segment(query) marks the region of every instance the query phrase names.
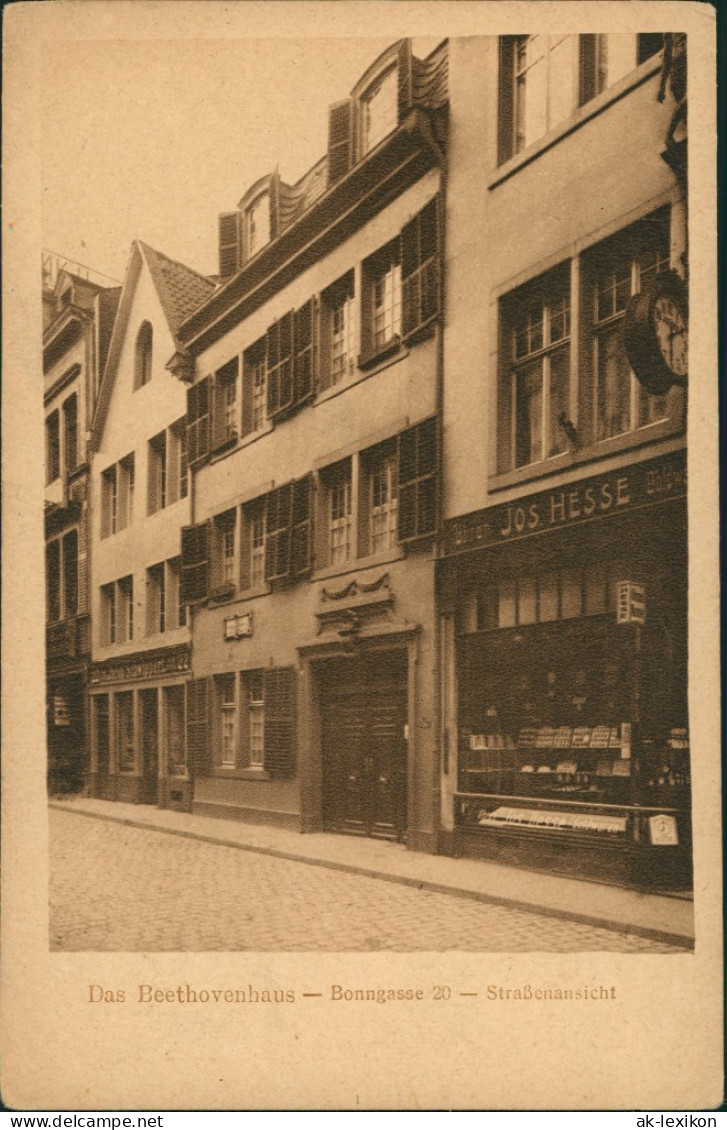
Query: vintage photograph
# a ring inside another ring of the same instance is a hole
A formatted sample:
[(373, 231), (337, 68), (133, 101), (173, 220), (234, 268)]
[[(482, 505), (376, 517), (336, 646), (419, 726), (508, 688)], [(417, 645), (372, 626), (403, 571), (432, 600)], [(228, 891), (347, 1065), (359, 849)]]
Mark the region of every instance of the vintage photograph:
[[(61, 951), (541, 951), (690, 952), (694, 944), (687, 561), (687, 430), (689, 247), (686, 33), (518, 34), (342, 41), (310, 40), (263, 47), (268, 69), (222, 83), (204, 77), (205, 52), (189, 44), (149, 43), (72, 45), (95, 100), (79, 109), (75, 87), (56, 83), (67, 48), (48, 44), (44, 85), (56, 101), (44, 127), (42, 292), (45, 479), (47, 774), (50, 803), (50, 949)], [(183, 97), (198, 104), (182, 135), (154, 114), (188, 62)], [(98, 147), (109, 130), (118, 132), (113, 159)], [(236, 44), (224, 43), (218, 63), (232, 64)], [(223, 183), (212, 180), (220, 155), (228, 166)]]

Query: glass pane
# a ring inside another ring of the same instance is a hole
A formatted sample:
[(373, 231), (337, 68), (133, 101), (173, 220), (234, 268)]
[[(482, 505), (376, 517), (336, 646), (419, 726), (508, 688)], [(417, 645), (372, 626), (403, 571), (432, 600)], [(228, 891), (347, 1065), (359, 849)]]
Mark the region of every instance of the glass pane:
[(563, 570), (561, 577), (561, 616), (565, 618), (582, 615), (582, 575), (580, 570)]
[(518, 584), (518, 622), (521, 624), (527, 624), (534, 623), (536, 618), (536, 585), (535, 578), (529, 578), (525, 579), (521, 579)]
[(597, 435), (599, 440), (624, 433), (630, 429), (630, 402), (631, 374), (622, 341), (621, 325), (618, 324), (602, 332), (597, 339), (598, 360), (597, 377)]
[(550, 621), (558, 618), (558, 574), (554, 572), (542, 575), (539, 579), (539, 601), (538, 620), (543, 621)]
[(587, 568), (585, 576), (585, 610), (587, 615), (593, 615), (605, 612), (607, 607), (607, 568), (603, 565), (596, 565)]
[(492, 587), (477, 595), (477, 630), (492, 630), (498, 626), (498, 594), (496, 588)]
[(550, 63), (548, 79), (548, 97), (549, 101), (548, 128), (552, 128), (569, 116), (573, 109), (573, 102), (575, 87), (574, 69), (576, 58), (572, 36), (565, 36), (555, 42), (550, 53)]
[(503, 628), (515, 626), (516, 620), (516, 586), (514, 581), (505, 581), (500, 584), (499, 589), (498, 627)]
[(550, 422), (549, 433), (550, 437), (549, 456), (568, 450), (568, 437), (560, 421), (569, 419), (569, 357), (568, 348), (558, 350), (550, 355), (549, 361), (550, 373)]
[(638, 426), (642, 427), (666, 419), (668, 415), (668, 398), (666, 394), (659, 396), (650, 395), (640, 383), (638, 389), (639, 402), (638, 407)]
[(531, 365), (522, 368), (517, 372), (515, 380), (515, 412), (516, 446), (515, 458), (516, 466), (523, 466), (543, 459), (542, 440), (542, 406), (543, 362), (539, 361)]
[(615, 33), (601, 36), (602, 46), (602, 89), (612, 85), (635, 68), (637, 55), (636, 50), (637, 36), (633, 34)]

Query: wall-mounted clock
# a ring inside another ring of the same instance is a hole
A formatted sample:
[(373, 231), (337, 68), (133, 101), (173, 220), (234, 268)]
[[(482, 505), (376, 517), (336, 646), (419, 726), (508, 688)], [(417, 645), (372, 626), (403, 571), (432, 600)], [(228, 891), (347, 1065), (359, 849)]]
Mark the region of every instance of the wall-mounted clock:
[(688, 306), (686, 285), (675, 272), (669, 271), (659, 275), (641, 292), (632, 297), (626, 309), (624, 328), (624, 342), (628, 359), (636, 377), (649, 393), (660, 396), (675, 384), (686, 388), (688, 372)]

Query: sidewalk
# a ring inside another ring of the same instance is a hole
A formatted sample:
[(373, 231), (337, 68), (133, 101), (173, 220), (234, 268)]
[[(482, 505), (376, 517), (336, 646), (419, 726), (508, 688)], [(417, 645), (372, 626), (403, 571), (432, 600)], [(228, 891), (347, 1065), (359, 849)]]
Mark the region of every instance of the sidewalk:
[(83, 797), (50, 800), (50, 806), (61, 810), (281, 858), (516, 908), (691, 947), (694, 939), (693, 905), (691, 899), (646, 894), (607, 885), (526, 871), (486, 861), (426, 855), (407, 851), (405, 846), (387, 841), (324, 833), (302, 834), (293, 831), (160, 809), (153, 806), (118, 803)]

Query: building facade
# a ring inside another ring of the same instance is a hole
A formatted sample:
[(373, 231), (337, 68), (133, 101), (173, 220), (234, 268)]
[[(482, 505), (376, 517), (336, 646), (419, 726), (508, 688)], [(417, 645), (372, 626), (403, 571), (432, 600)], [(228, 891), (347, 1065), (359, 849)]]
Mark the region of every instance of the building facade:
[(445, 531), (440, 574), (444, 698), (442, 821), (454, 850), (513, 863), (628, 882), (681, 886), (690, 882), (691, 836), (687, 695), (686, 367), (687, 198), (684, 43), (667, 35), (669, 73), (665, 73), (663, 35), (510, 36), (454, 41), (450, 44), (451, 129), (448, 161), (447, 326), (444, 345)]
[(243, 196), (236, 210), (220, 218), (220, 286), (179, 329), (183, 347), (173, 362), (183, 376), (194, 365), (187, 414), (189, 460), (194, 482), (193, 521), (183, 538), (184, 591), (192, 612), (195, 679), (188, 692), (187, 740), (195, 760), (194, 810), (308, 830), (326, 829), (405, 840), (412, 849), (436, 851), (439, 827), (435, 555), (441, 482), (443, 167), (446, 138), (446, 45), (424, 60), (413, 57), (409, 40), (388, 49), (330, 111), (328, 152), (296, 185), (286, 185), (275, 173), (260, 179)]
[(186, 448), (185, 389), (164, 366), (178, 346), (176, 331), (184, 316), (212, 292), (213, 283), (138, 241), (133, 244), (93, 423), (91, 493), (92, 504), (91, 543), (92, 662), (89, 674), (91, 741), (90, 791), (100, 798), (186, 809), (191, 805), (191, 780), (187, 765), (184, 727), (186, 687), (191, 671), (191, 647), (187, 611), (180, 594), (180, 530), (189, 520), (190, 506)]
[(89, 468), (86, 442), (120, 291), (82, 266), (65, 262), (49, 252), (43, 255), (43, 362), (45, 431), (46, 679), (48, 782), (51, 792), (73, 791), (83, 786), (88, 768), (87, 678), (90, 655), (89, 549)]

